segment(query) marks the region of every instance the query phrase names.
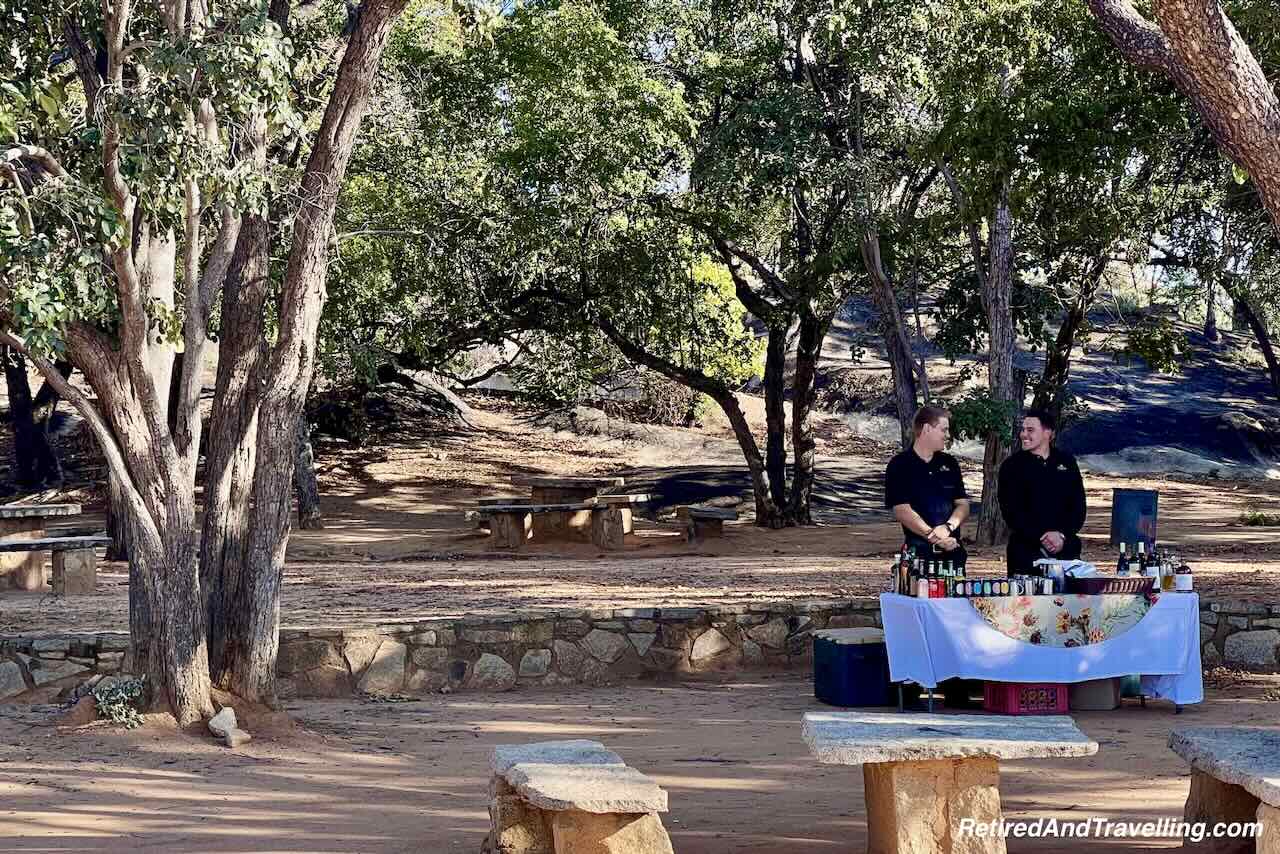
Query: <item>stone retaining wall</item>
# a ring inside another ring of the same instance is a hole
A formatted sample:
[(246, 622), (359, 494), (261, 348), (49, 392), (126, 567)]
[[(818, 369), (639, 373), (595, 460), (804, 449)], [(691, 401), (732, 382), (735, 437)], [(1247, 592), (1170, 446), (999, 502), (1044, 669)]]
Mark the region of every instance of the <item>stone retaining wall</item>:
[[(878, 601), (869, 599), (678, 608), (583, 610), (469, 617), (353, 629), (333, 628), (281, 631), (278, 671), (281, 697), (344, 697), (356, 694), (413, 694), (470, 689), (507, 690), (520, 685), (604, 684), (635, 677), (769, 669), (808, 669), (812, 657), (811, 631), (821, 628), (879, 626)], [(0, 699), (75, 676), (126, 670), (127, 635), (117, 633), (49, 637), (0, 637)], [(1219, 664), (1265, 671), (1280, 668), (1280, 606), (1235, 602), (1201, 602), (1202, 659), (1206, 668)]]

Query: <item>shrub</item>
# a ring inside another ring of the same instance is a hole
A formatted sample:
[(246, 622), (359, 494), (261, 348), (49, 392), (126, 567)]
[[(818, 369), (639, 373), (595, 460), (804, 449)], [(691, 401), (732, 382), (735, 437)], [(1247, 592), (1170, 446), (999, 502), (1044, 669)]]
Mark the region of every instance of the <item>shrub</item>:
[(138, 705), (141, 700), (145, 686), (145, 677), (139, 678), (117, 679), (102, 683), (92, 691), (98, 716), (131, 729), (141, 725), (143, 721)]
[(1249, 508), (1241, 514), (1240, 519), (1241, 524), (1248, 526), (1276, 526), (1280, 525), (1280, 514), (1269, 514), (1254, 508)]

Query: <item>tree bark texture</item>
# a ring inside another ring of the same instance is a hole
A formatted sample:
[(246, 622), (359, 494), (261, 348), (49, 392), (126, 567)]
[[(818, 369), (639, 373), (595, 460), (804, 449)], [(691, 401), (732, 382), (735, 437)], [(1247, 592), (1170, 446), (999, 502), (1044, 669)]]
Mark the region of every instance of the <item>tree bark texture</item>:
[[(988, 271), (985, 278), (983, 300), (988, 322), (988, 379), (990, 396), (997, 401), (1012, 401), (1021, 409), (1021, 400), (1013, 401), (1014, 388), (1013, 361), (1016, 334), (1013, 323), (1011, 307), (1013, 257), (1012, 238), (1012, 218), (1008, 203), (1008, 183), (1006, 179), (994, 205), (988, 227)], [(998, 544), (1007, 537), (1007, 529), (997, 502), (997, 484), (999, 467), (1011, 453), (1011, 431), (1006, 427), (988, 433), (984, 455), (982, 499), (976, 535), (977, 541), (984, 545)]]
[(1152, 0), (1153, 22), (1143, 17), (1128, 0), (1088, 0), (1088, 5), (1106, 34), (1133, 65), (1164, 73), (1191, 102), (1221, 150), (1253, 180), (1274, 226), (1280, 231), (1280, 102), (1258, 61), (1231, 22), (1218, 0)]
[(871, 231), (864, 239), (861, 249), (865, 267), (871, 279), (871, 296), (879, 316), (879, 324), (892, 374), (894, 393), (903, 449), (910, 447), (914, 438), (913, 421), (919, 402), (916, 368), (910, 348), (908, 334), (893, 285), (881, 263), (878, 235)]
[[(228, 689), (232, 664), (242, 652), (240, 619), (245, 606), (242, 579), (247, 556), (251, 490), (256, 459), (259, 373), (264, 354), (263, 313), (269, 282), (269, 239), (267, 219), (256, 214), (245, 216), (223, 288), (223, 324), (227, 332), (221, 342), (206, 458), (201, 573), (208, 617), (208, 642), (211, 673), (214, 683)], [(253, 155), (261, 160), (264, 149)]]
[(766, 468), (772, 502), (778, 508), (786, 507), (787, 501), (786, 460), (785, 366), (789, 323), (771, 325), (768, 329), (763, 384), (766, 420)]
[(323, 518), (321, 510), (318, 482), (314, 465), (314, 457), (310, 439), (311, 429), (304, 410), (297, 419), (297, 446), (294, 475), (294, 487), (297, 496), (299, 527), (303, 529), (323, 529)]
[[(316, 332), (323, 306), (334, 210), (369, 92), (393, 20), (402, 12), (407, 0), (365, 0), (355, 20), (302, 179), (290, 255), (274, 306), (279, 327), (275, 345), (263, 353), (265, 335), (228, 342), (229, 367), (219, 373), (226, 396), (215, 407), (220, 435), (213, 437), (212, 527), (217, 531), (206, 544), (196, 527), (195, 482), (200, 440), (201, 367), (213, 305), (228, 279), (241, 291), (224, 304), (224, 331), (236, 330), (237, 311), (249, 330), (261, 333), (267, 277), (266, 225), (259, 221), (240, 242), (241, 219), (228, 204), (201, 198), (202, 186), (185, 177), (183, 230), (158, 229), (145, 216), (122, 161), (128, 143), (115, 113), (99, 110), (104, 194), (130, 228), (109, 254), (121, 319), (112, 335), (76, 322), (63, 330), (68, 354), (95, 391), (96, 403), (65, 381), (50, 362), (3, 329), (0, 341), (23, 352), (85, 418), (102, 447), (117, 495), (112, 503), (131, 557), (131, 628), (147, 641), (134, 666), (147, 674), (152, 702), (168, 708), (183, 727), (213, 713), (209, 648), (216, 644), (222, 681), (250, 701), (273, 702), (280, 580), (291, 509), (297, 422), (312, 373)], [(126, 96), (134, 80), (125, 76), (131, 4), (105, 5), (100, 55), (106, 69), (94, 68), (85, 41), (74, 27), (65, 28), (91, 103), (101, 83)], [(206, 6), (180, 4), (163, 8), (165, 28), (147, 38), (185, 39), (208, 25)], [(175, 345), (152, 334), (153, 305), (181, 312), (184, 360), (175, 367)], [(203, 102), (187, 118), (187, 131), (213, 140), (221, 133), (212, 104)], [(204, 242), (202, 212), (217, 211), (222, 219), (214, 241)], [(220, 636), (211, 645), (205, 619), (213, 613)], [(242, 247), (238, 270), (228, 275), (236, 246)], [(201, 587), (206, 578), (219, 583), (210, 598)], [(261, 138), (252, 149), (263, 167)], [(215, 564), (201, 573), (202, 553)], [(223, 611), (238, 606), (229, 621)], [(243, 152), (241, 137), (231, 150)]]
[(816, 397), (817, 368), (823, 342), (833, 316), (820, 318), (806, 312), (800, 318), (793, 382), (792, 407), (792, 441), (794, 461), (792, 482), (787, 515), (795, 525), (812, 525), (811, 500), (816, 468), (816, 449), (811, 416)]

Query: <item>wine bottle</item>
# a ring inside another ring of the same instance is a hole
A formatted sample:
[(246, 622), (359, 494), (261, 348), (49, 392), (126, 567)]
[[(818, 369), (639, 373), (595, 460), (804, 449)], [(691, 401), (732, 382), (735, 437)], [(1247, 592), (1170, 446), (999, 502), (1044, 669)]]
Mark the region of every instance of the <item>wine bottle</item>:
[(1125, 577), (1129, 575), (1130, 570), (1126, 544), (1122, 541), (1119, 546), (1119, 554), (1116, 571), (1117, 576), (1121, 577)]

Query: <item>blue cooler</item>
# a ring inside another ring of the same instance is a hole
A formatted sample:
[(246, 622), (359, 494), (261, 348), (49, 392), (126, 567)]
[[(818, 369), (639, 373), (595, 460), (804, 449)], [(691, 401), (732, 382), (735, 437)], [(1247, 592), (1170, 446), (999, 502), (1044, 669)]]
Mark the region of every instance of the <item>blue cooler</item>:
[(892, 704), (887, 652), (883, 630), (877, 628), (822, 629), (814, 632), (814, 692), (817, 699), (830, 705), (850, 707), (867, 706), (887, 706)]

